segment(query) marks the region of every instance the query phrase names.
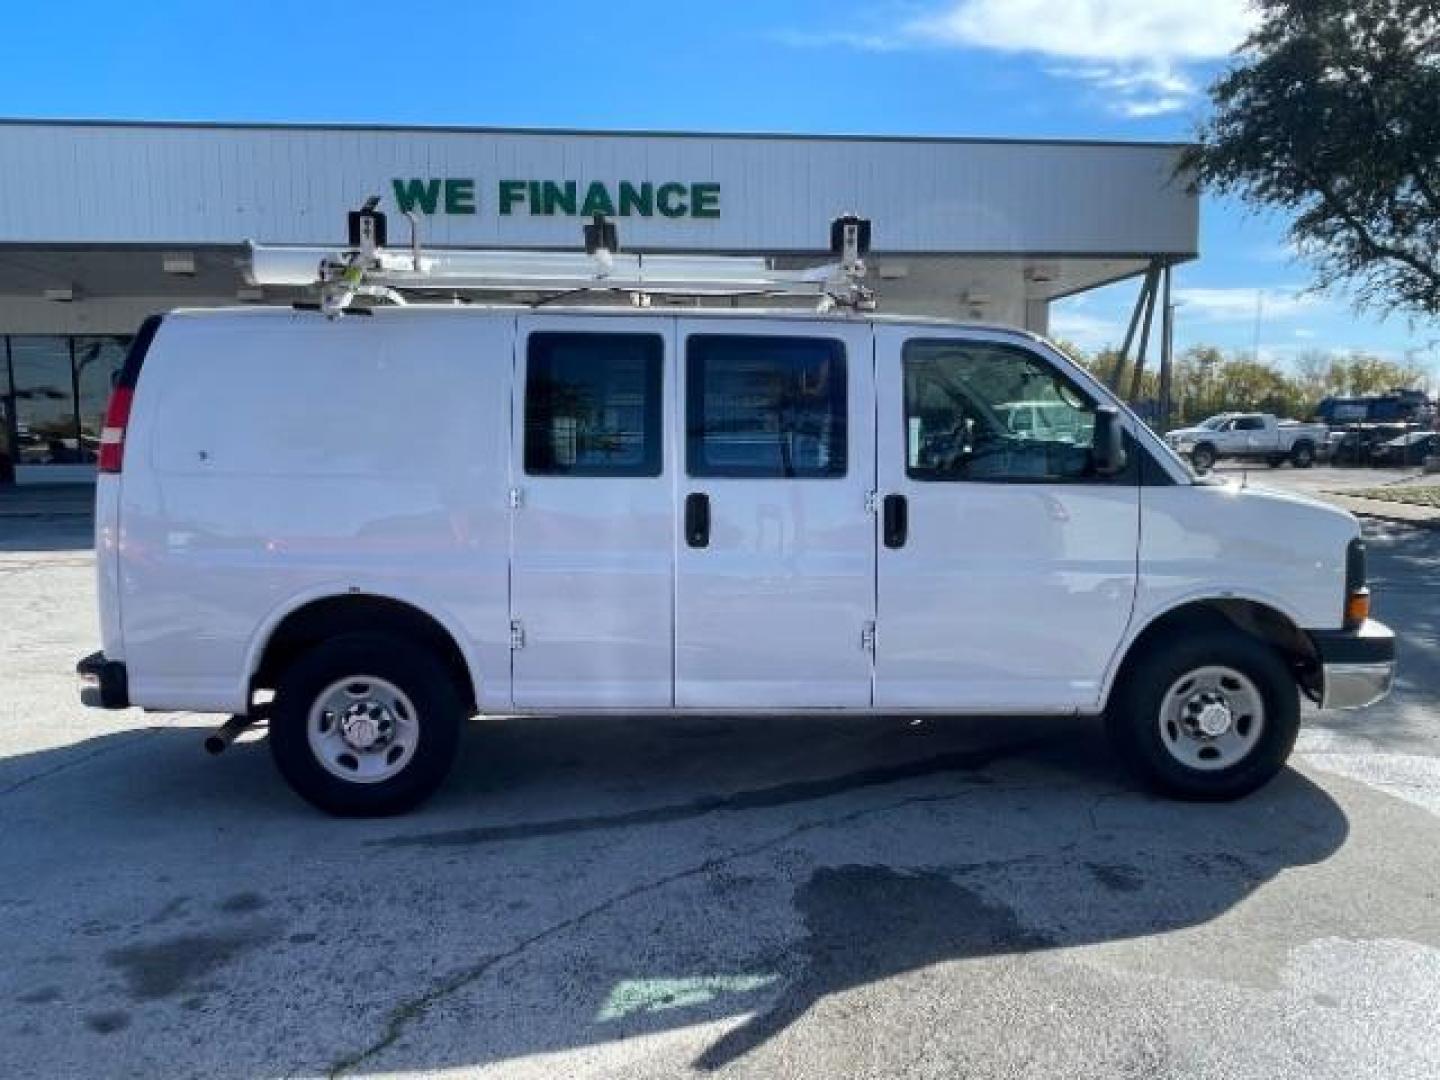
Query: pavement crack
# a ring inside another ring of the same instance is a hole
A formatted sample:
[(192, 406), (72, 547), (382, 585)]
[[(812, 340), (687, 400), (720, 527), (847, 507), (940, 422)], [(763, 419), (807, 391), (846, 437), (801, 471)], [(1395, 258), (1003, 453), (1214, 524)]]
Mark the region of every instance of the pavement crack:
[(533, 948), (578, 927), (642, 895), (659, 890), (686, 879), (711, 872), (729, 863), (778, 848), (799, 836), (816, 830), (850, 824), (861, 818), (893, 812), (912, 806), (956, 801), (976, 795), (1031, 790), (1053, 791), (1081, 786), (1038, 782), (1009, 785), (977, 785), (958, 792), (911, 796), (803, 822), (772, 837), (705, 859), (698, 863), (633, 886), (525, 938), (502, 952), (491, 954), (452, 975), (438, 985), (392, 1009), (377, 1040), (361, 1050), (336, 1060), (328, 1069), (329, 1078), (340, 1077), (384, 1052), (398, 1041), (409, 1025), (444, 999), (481, 980), (489, 971)]

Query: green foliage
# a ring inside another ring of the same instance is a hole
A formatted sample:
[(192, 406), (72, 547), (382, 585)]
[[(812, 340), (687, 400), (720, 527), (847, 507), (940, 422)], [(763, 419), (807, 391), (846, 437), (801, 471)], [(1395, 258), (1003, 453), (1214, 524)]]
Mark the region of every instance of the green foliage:
[(1432, 316), (1440, 312), (1440, 11), (1440, 0), (1257, 0), (1263, 21), (1237, 53), (1237, 63), (1211, 87), (1215, 115), (1200, 129), (1200, 143), (1182, 161), (1201, 187), (1239, 194), (1252, 203), (1294, 215), (1289, 237), (1302, 256), (1314, 262), (1320, 287), (1342, 282), (1352, 287), (1361, 305)]
[[(1305, 418), (1312, 415), (1320, 400), (1328, 396), (1361, 396), (1422, 385), (1425, 373), (1421, 367), (1360, 352), (1338, 355), (1319, 350), (1299, 354), (1290, 372), (1256, 359), (1249, 353), (1228, 354), (1212, 345), (1195, 345), (1176, 356), (1171, 378), (1176, 423), (1190, 423), (1224, 411), (1267, 411), (1284, 417)], [(1108, 347), (1090, 355), (1066, 342), (1065, 351), (1102, 381), (1110, 381), (1118, 352)], [(1153, 356), (1142, 374), (1140, 400), (1155, 401), (1159, 396), (1158, 362)], [(1121, 393), (1128, 395), (1131, 369), (1128, 363), (1122, 372)]]

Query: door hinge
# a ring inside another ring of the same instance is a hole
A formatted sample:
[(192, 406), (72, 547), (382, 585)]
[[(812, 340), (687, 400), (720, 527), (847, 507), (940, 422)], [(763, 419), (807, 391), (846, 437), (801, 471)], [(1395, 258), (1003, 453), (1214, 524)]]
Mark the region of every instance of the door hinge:
[(509, 643), (511, 650), (516, 650), (523, 649), (525, 645), (525, 633), (523, 624), (519, 619), (510, 621), (509, 639)]
[(874, 655), (876, 645), (876, 625), (874, 621), (868, 621), (863, 624), (861, 636), (861, 650)]
[(524, 504), (524, 492), (522, 488), (518, 487), (511, 487), (508, 493), (508, 508), (515, 509), (521, 508)]
[(880, 493), (875, 490), (870, 490), (865, 493), (865, 510), (867, 513), (874, 514), (878, 513), (881, 505), (881, 500)]

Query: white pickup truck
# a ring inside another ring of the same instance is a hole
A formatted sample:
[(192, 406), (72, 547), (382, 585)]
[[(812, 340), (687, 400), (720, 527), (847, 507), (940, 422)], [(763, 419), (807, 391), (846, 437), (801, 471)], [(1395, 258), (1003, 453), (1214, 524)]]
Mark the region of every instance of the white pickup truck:
[(1195, 426), (1171, 431), (1165, 437), (1167, 444), (1178, 453), (1188, 458), (1196, 472), (1205, 473), (1222, 457), (1259, 459), (1276, 468), (1288, 459), (1296, 468), (1308, 468), (1313, 465), (1319, 448), (1325, 443), (1329, 430), (1322, 424), (1307, 424), (1292, 420), (1280, 420), (1268, 413), (1222, 413), (1207, 419)]

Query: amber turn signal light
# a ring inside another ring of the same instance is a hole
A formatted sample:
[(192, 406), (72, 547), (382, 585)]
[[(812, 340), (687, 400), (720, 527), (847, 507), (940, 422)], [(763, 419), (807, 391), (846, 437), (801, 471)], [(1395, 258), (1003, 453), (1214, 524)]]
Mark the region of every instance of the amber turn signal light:
[(1345, 608), (1345, 622), (1347, 626), (1357, 627), (1366, 621), (1370, 615), (1371, 597), (1368, 588), (1361, 588), (1350, 593), (1347, 597)]

